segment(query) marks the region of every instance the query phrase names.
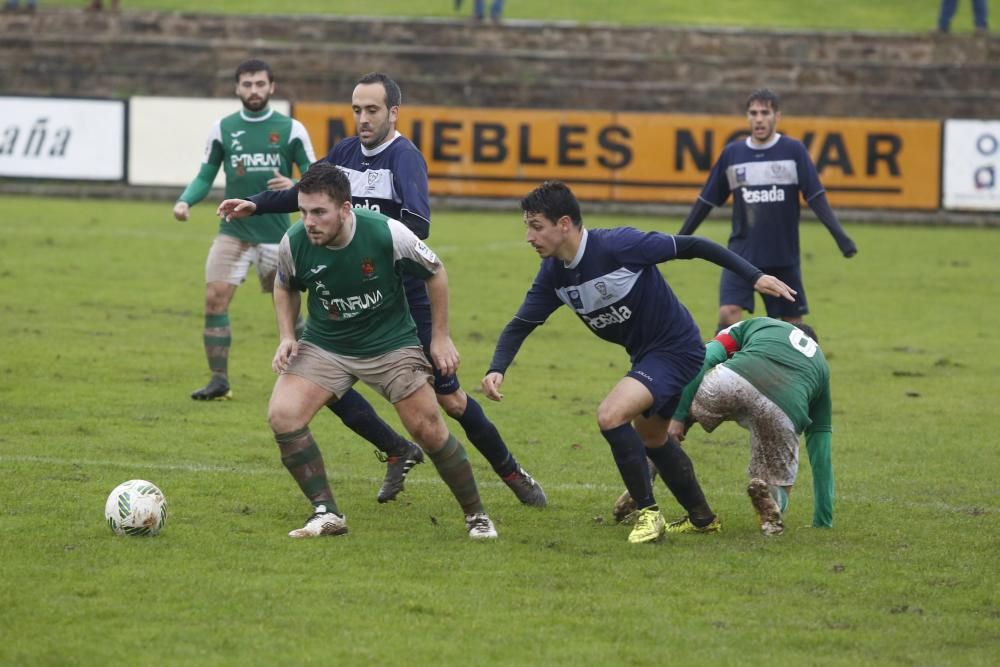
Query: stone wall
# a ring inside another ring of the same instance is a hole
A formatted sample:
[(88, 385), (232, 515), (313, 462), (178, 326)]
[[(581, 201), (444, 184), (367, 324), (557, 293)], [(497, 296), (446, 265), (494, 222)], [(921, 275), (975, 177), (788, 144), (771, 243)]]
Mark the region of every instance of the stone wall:
[(460, 20), (405, 19), (349, 19), (326, 16), (235, 16), (127, 11), (118, 14), (42, 8), (37, 13), (0, 13), (0, 94), (123, 97), (135, 94), (204, 97), (232, 95), (234, 65), (250, 56), (269, 60), (276, 73), (280, 96), (295, 101), (347, 101), (357, 76), (372, 70), (388, 71), (401, 83), (407, 103), (465, 106), (565, 108), (620, 111), (735, 113), (751, 89), (766, 85), (781, 93), (786, 111), (795, 115), (994, 118), (1000, 108), (1000, 40), (991, 37), (773, 31), (660, 27), (630, 27), (513, 21), (488, 26)]

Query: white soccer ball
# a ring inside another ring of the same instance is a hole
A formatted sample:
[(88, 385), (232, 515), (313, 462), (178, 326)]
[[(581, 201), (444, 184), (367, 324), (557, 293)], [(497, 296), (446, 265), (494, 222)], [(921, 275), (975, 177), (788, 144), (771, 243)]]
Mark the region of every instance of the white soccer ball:
[(156, 485), (144, 480), (129, 480), (117, 486), (108, 497), (105, 508), (105, 517), (110, 528), (118, 535), (137, 536), (153, 536), (158, 534), (164, 526), (167, 516), (167, 502), (162, 492)]

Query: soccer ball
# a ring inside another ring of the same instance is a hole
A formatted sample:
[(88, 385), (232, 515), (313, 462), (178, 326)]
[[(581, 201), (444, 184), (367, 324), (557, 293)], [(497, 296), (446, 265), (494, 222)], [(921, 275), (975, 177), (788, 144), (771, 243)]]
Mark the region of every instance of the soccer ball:
[(105, 512), (106, 521), (113, 532), (119, 535), (136, 536), (153, 536), (158, 534), (164, 526), (167, 516), (167, 502), (162, 492), (156, 485), (144, 480), (129, 480), (117, 486), (111, 493), (106, 501)]

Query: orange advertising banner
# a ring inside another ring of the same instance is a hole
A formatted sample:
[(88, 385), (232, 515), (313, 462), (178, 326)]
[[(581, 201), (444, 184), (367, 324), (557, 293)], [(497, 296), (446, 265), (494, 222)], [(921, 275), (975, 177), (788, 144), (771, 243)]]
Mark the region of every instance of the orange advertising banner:
[[(566, 181), (582, 200), (688, 204), (694, 201), (725, 144), (747, 136), (747, 122), (739, 116), (686, 115), (547, 110), (404, 106), (396, 127), (419, 147), (427, 160), (431, 195), (481, 197), (521, 197), (544, 179)], [(779, 122), (779, 131), (806, 143), (833, 206), (860, 208), (938, 209), (940, 202), (941, 126), (939, 121), (851, 118), (791, 117)], [(347, 104), (296, 104), (293, 115), (305, 125), (319, 154), (355, 131), (353, 116)]]

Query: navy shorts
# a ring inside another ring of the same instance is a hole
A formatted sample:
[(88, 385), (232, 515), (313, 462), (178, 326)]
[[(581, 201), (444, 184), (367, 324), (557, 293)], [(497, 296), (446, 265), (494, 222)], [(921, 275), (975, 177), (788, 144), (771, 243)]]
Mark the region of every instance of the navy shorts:
[(704, 345), (699, 345), (688, 351), (653, 350), (636, 360), (627, 376), (635, 379), (644, 385), (653, 396), (653, 405), (642, 415), (648, 418), (655, 414), (666, 420), (671, 419), (677, 407), (684, 387), (697, 376), (704, 360), (705, 350)]
[(450, 394), (460, 390), (460, 385), (457, 375), (442, 375), (433, 362), (430, 355), (430, 347), (432, 335), (432, 320), (430, 304), (424, 281), (409, 275), (404, 275), (403, 279), (411, 315), (415, 321), (417, 332), (425, 353), (433, 368), (434, 380), (434, 389), (437, 394)]
[[(767, 274), (775, 276), (797, 292), (794, 303), (782, 298), (762, 295), (767, 315), (777, 319), (785, 317), (796, 318), (808, 313), (807, 300), (802, 282), (800, 265), (783, 267), (760, 268)], [(750, 313), (754, 313), (755, 291), (750, 283), (735, 273), (724, 268), (720, 281), (719, 298), (719, 306), (736, 305)]]

